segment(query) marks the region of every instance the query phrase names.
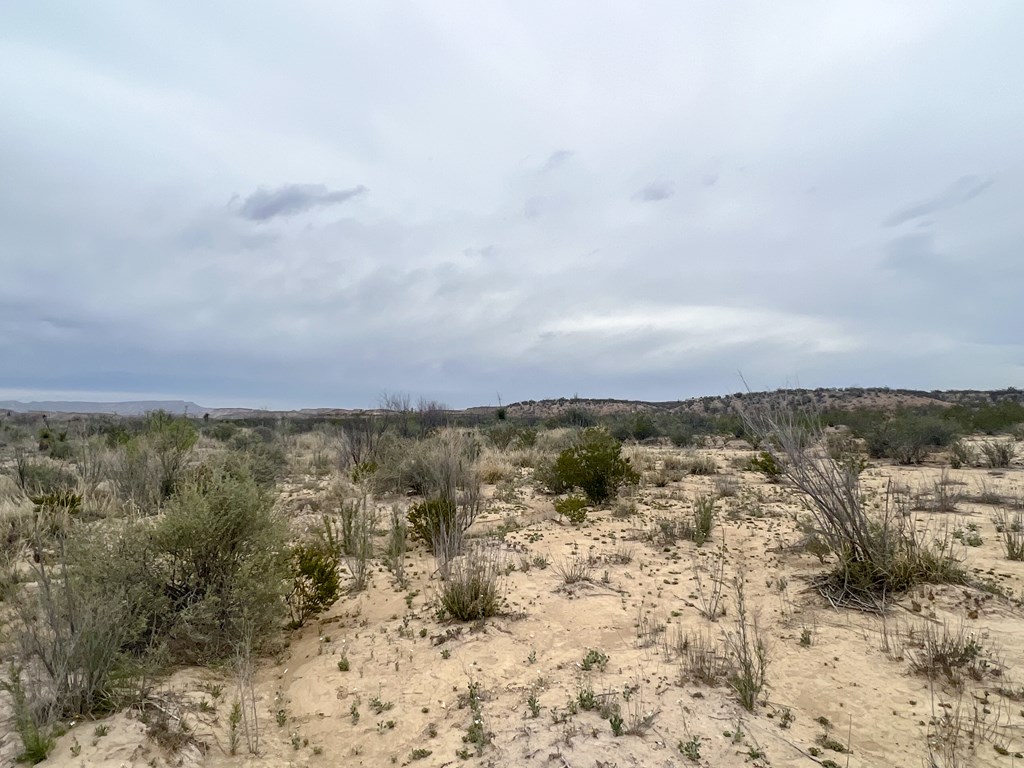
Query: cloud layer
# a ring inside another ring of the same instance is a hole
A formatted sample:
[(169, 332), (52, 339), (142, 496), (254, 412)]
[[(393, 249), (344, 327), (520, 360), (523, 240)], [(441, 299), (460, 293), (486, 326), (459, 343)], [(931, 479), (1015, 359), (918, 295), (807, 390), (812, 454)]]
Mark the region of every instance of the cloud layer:
[(55, 18), (44, 4), (11, 4), (0, 11), (0, 276), (0, 397), (183, 397), (205, 404), (373, 406), (382, 390), (404, 390), (465, 405), (571, 394), (665, 399), (740, 389), (739, 370), (754, 387), (884, 385), (927, 388), (1021, 386), (1024, 363), (1020, 307), (1024, 104), (1015, 94), (1024, 74), (1015, 31), (1024, 27), (1024, 5), (997, 1), (983, 15), (960, 3), (651, 4), (598, 8), (585, 2), (423, 5), (395, 15), (373, 4), (269, 5), (251, 18), (211, 5), (146, 6), (103, 0)]

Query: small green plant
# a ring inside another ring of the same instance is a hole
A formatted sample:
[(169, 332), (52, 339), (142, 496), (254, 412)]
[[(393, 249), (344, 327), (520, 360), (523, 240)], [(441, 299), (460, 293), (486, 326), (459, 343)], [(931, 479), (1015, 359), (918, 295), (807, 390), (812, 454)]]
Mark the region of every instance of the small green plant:
[(799, 643), (802, 647), (810, 647), (812, 643), (812, 633), (810, 629), (806, 627), (802, 629), (800, 638)]
[(541, 708), (536, 688), (532, 688), (527, 699), (527, 705), (530, 711), (530, 716), (533, 718), (538, 718)]
[(700, 748), (701, 740), (699, 736), (693, 736), (685, 742), (680, 741), (678, 747), (681, 754), (688, 759), (694, 762), (699, 762), (701, 758)]
[(614, 737), (622, 737), (626, 732), (625, 722), (620, 712), (616, 710), (616, 711), (610, 713), (608, 720)]
[(427, 758), (432, 754), (432, 750), (424, 748), (416, 748), (411, 751), (409, 759), (410, 762), (421, 760)]
[(279, 727), (284, 727), (287, 723), (287, 717), (288, 719), (287, 711), (283, 708), (278, 708), (275, 713), (275, 721)]
[(375, 714), (379, 715), (386, 711), (393, 709), (393, 702), (389, 701), (383, 701), (378, 694), (370, 700), (369, 705)]
[(765, 475), (769, 482), (776, 483), (783, 477), (784, 470), (782, 465), (775, 455), (767, 451), (763, 451), (750, 460), (750, 469)]
[(354, 725), (358, 723), (360, 719), (359, 704), (358, 698), (352, 702), (349, 712), (352, 724)]
[(715, 497), (708, 495), (698, 495), (694, 501), (694, 510), (693, 514), (694, 520), (692, 538), (697, 547), (701, 547), (710, 536), (714, 520), (715, 504)]
[(590, 671), (596, 668), (602, 672), (606, 669), (609, 659), (608, 655), (602, 651), (594, 649), (588, 649), (581, 662), (581, 669), (585, 671)]
[(585, 522), (587, 517), (587, 507), (588, 503), (586, 498), (582, 496), (573, 494), (557, 500), (553, 503), (556, 512), (564, 517), (572, 524), (578, 526)]
[(338, 670), (342, 672), (348, 672), (350, 669), (350, 662), (346, 654), (342, 654), (341, 658), (338, 660), (337, 665)]
[(492, 735), (486, 728), (483, 717), (481, 692), (479, 683), (471, 680), (468, 686), (468, 692), (466, 700), (471, 711), (472, 719), (463, 740), (465, 744), (474, 746), (478, 756), (483, 754), (484, 748), (492, 742)]
[(240, 700), (235, 700), (232, 706), (229, 716), (229, 753), (236, 756), (240, 742), (240, 728), (242, 721), (242, 706)]

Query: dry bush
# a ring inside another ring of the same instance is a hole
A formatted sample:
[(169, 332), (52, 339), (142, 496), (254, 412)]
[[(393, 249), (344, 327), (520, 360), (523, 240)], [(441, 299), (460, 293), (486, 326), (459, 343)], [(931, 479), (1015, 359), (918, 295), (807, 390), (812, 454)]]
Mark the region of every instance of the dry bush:
[(1007, 559), (1014, 561), (1024, 561), (1024, 513), (1018, 510), (1011, 511), (1001, 510), (995, 520), (996, 529), (999, 534)]
[(757, 615), (749, 610), (745, 597), (745, 584), (742, 576), (736, 576), (733, 581), (736, 613), (735, 630), (725, 633), (725, 643), (731, 657), (733, 668), (729, 681), (744, 708), (749, 711), (753, 710), (761, 693), (767, 685), (768, 649), (761, 632)]
[(578, 553), (569, 558), (564, 559), (554, 566), (554, 570), (562, 580), (565, 585), (570, 585), (590, 581), (593, 566), (588, 558)]
[(478, 460), (477, 467), (482, 482), (489, 484), (497, 484), (503, 481), (514, 480), (518, 475), (517, 470), (508, 456), (490, 449), (485, 449)]
[(989, 676), (998, 676), (1001, 672), (998, 664), (981, 644), (973, 632), (969, 632), (962, 623), (953, 629), (947, 624), (937, 625), (928, 622), (918, 630), (908, 633), (904, 653), (910, 664), (911, 671), (935, 680), (940, 680), (953, 687), (962, 687), (967, 680), (980, 681)]
[(834, 602), (855, 606), (867, 610), (879, 610), (892, 593), (901, 592), (920, 582), (964, 583), (966, 574), (953, 554), (950, 537), (933, 542), (920, 535), (905, 514), (904, 506), (888, 486), (879, 516), (869, 514), (861, 492), (858, 469), (847, 463), (838, 463), (826, 452), (823, 427), (813, 416), (799, 416), (793, 412), (767, 408), (759, 411), (743, 413), (749, 431), (761, 436), (769, 452), (778, 457), (786, 478), (808, 498), (814, 533), (821, 537), (838, 559), (837, 569), (816, 582), (820, 592)]
[(988, 464), (991, 468), (1004, 468), (1009, 467), (1015, 457), (1016, 449), (1015, 444), (1011, 441), (1002, 441), (990, 440), (982, 443), (980, 447), (982, 452), (985, 457)]

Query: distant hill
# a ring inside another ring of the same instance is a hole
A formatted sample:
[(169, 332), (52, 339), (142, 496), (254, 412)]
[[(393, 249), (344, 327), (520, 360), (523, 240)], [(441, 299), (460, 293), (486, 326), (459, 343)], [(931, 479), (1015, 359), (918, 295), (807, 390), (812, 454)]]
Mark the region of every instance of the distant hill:
[(192, 402), (177, 400), (164, 401), (89, 402), (85, 401), (33, 401), (29, 402), (11, 401), (0, 401), (0, 410), (22, 413), (34, 412), (53, 413), (107, 414), (126, 416), (139, 416), (151, 411), (162, 410), (175, 414), (201, 415), (207, 410)]
[[(509, 403), (505, 408), (509, 416), (515, 418), (551, 418), (573, 410), (584, 410), (599, 416), (635, 413), (670, 413), (712, 416), (733, 412), (742, 405), (749, 407), (771, 402), (797, 408), (812, 407), (821, 410), (854, 410), (867, 409), (889, 411), (904, 408), (946, 408), (956, 405), (975, 406), (1010, 402), (1024, 404), (1024, 390), (1011, 387), (999, 390), (969, 390), (925, 391), (879, 387), (784, 389), (769, 392), (738, 392), (731, 394), (658, 402), (617, 399), (556, 398)], [(282, 418), (341, 418), (358, 414), (381, 413), (381, 409), (309, 408), (277, 411), (247, 408), (205, 408), (191, 401), (170, 400), (163, 401), (88, 402), (56, 401), (0, 401), (0, 411), (75, 414), (106, 414), (124, 416), (139, 416), (156, 409), (200, 418), (207, 414), (211, 419)], [(463, 409), (450, 409), (449, 413), (482, 416), (495, 413), (495, 406), (476, 406)]]
[[(844, 410), (870, 409), (890, 411), (902, 408), (918, 408), (925, 407), (946, 408), (956, 405), (974, 406), (1007, 402), (1024, 403), (1024, 391), (1014, 388), (988, 391), (976, 390), (923, 391), (902, 389), (856, 387), (850, 388), (784, 389), (769, 392), (739, 392), (727, 395), (698, 397), (679, 401), (653, 402), (607, 399), (560, 398), (510, 403), (506, 408), (510, 417), (550, 418), (578, 408), (602, 416), (642, 412), (651, 413), (685, 413), (701, 415), (717, 415), (732, 412), (742, 404), (755, 407), (769, 402), (798, 408), (805, 407)], [(474, 411), (495, 410), (490, 407), (467, 410)]]

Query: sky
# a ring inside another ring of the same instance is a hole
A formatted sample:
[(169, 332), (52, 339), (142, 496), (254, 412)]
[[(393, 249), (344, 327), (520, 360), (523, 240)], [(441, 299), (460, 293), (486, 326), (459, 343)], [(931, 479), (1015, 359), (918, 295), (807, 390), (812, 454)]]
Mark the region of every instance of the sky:
[(913, 1), (661, 2), (490, 0), (217, 3), (71, 0), (63, 3), (9, 2), (0, 13), (0, 398), (102, 400), (183, 398), (211, 407), (371, 407), (384, 392), (407, 392), (460, 407), (566, 396), (667, 400), (742, 390), (780, 387), (886, 386), (922, 389), (1020, 387), (1024, 381), (1024, 97), (1024, 2)]

